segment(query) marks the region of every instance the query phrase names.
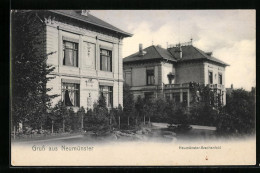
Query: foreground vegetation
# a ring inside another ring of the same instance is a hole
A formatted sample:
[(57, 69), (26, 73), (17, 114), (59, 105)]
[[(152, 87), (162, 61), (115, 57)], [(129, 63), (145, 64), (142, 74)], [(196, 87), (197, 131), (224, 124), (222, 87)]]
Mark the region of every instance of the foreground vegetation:
[[(209, 91), (207, 87), (204, 87), (203, 90), (199, 96), (194, 97), (190, 107), (189, 108), (183, 104), (177, 104), (170, 100), (166, 100), (162, 98), (154, 99), (147, 99), (139, 97), (134, 101), (133, 96), (130, 91), (128, 86), (124, 86), (124, 108), (120, 105), (116, 108), (109, 110), (106, 106), (105, 98), (101, 95), (97, 103), (94, 104), (93, 109), (89, 109), (85, 110), (83, 107), (79, 108), (76, 112), (71, 108), (66, 107), (61, 101), (54, 108), (50, 108), (44, 115), (45, 117), (43, 123), (36, 125), (38, 123), (29, 124), (29, 121), (24, 123), (25, 128), (19, 133), (26, 134), (41, 134), (66, 133), (93, 132), (96, 136), (115, 131), (121, 130), (136, 131), (145, 126), (149, 127), (151, 122), (161, 122), (169, 124), (168, 129), (177, 133), (188, 131), (191, 129), (190, 125), (216, 126), (217, 134), (226, 135), (253, 134), (255, 131), (255, 97), (254, 90), (250, 92), (241, 89), (233, 90), (227, 97), (227, 102), (226, 106), (202, 99), (202, 95)], [(211, 99), (207, 94), (207, 98)]]

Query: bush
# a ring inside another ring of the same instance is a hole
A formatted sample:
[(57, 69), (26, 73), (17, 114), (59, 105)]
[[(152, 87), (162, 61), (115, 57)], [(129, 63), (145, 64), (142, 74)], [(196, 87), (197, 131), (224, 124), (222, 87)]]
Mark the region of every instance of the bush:
[(194, 105), (190, 108), (190, 123), (198, 125), (212, 126), (216, 126), (218, 122), (218, 118), (217, 120), (218, 114), (218, 110), (211, 106), (203, 103), (198, 103)]
[(94, 104), (94, 106), (93, 110), (88, 110), (85, 121), (85, 125), (84, 130), (91, 131), (92, 131), (97, 135), (109, 130), (110, 129), (109, 120), (109, 116), (108, 111), (104, 97), (101, 95), (98, 101), (98, 104)]
[(91, 131), (92, 131), (97, 134), (101, 133), (110, 129), (109, 123), (109, 119), (107, 115), (102, 108), (98, 107), (94, 108), (93, 111), (91, 110), (88, 111), (86, 118), (84, 130)]
[(255, 133), (255, 94), (253, 89), (251, 92), (246, 91), (243, 89), (236, 89), (238, 90), (233, 90), (231, 94), (227, 96), (227, 103), (225, 107), (221, 110), (218, 118), (219, 122), (217, 127), (217, 131), (221, 134), (250, 134)]

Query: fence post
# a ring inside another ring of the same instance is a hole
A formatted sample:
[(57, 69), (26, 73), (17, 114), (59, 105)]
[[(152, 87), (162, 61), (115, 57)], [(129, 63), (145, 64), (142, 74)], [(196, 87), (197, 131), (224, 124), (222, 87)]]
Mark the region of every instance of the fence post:
[(52, 119), (52, 135), (53, 133), (53, 127), (54, 121)]
[(120, 115), (119, 117), (119, 130), (120, 128)]
[(63, 134), (65, 131), (65, 120), (63, 120)]
[(81, 120), (81, 128), (83, 131), (84, 125), (83, 123), (85, 122), (83, 121), (84, 119), (84, 115), (82, 115)]

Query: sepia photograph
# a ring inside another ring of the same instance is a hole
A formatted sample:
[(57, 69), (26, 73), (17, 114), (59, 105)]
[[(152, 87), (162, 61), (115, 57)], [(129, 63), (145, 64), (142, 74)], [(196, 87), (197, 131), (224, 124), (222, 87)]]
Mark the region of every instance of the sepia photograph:
[(11, 9), (10, 15), (10, 114), (11, 166), (185, 166), (244, 165), (256, 165), (256, 10), (87, 10), (21, 10)]

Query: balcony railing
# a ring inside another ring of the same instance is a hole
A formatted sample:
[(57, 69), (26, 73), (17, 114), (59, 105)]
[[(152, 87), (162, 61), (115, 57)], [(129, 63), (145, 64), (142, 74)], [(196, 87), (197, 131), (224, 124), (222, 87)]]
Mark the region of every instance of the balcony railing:
[[(190, 87), (190, 83), (182, 83), (178, 84), (164, 84), (163, 86), (161, 85), (149, 85), (137, 86), (133, 86), (132, 85), (131, 90), (156, 90), (167, 89), (165, 90), (170, 89), (183, 89), (187, 88), (186, 89)], [(205, 84), (207, 85), (200, 83), (200, 85), (209, 86), (209, 88), (214, 89), (216, 89), (225, 90), (225, 89), (224, 85), (220, 84)]]
[[(190, 84), (191, 83), (182, 83), (180, 84), (166, 84), (164, 85), (164, 89), (170, 89), (177, 88), (175, 89), (180, 88), (189, 88)], [(209, 88), (214, 89), (219, 89), (223, 90), (225, 89), (224, 85), (220, 84), (208, 84)]]
[(208, 84), (209, 88), (215, 89), (219, 89), (223, 90), (225, 88), (224, 85), (220, 84)]
[(183, 83), (179, 84), (165, 84), (164, 87), (165, 89), (178, 88), (185, 88), (189, 87), (189, 83)]

